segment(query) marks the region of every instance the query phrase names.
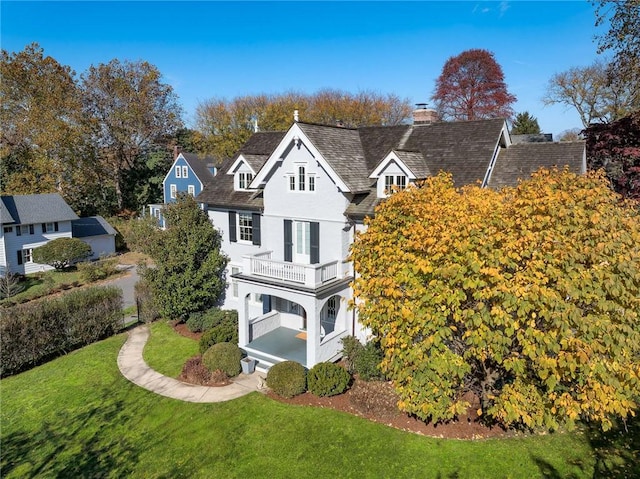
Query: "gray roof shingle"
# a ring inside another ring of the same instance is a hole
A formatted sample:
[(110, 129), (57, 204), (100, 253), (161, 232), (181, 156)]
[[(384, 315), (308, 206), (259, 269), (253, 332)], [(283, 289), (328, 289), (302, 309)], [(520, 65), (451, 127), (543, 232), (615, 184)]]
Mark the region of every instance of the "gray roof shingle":
[(201, 157), (195, 154), (182, 152), (181, 153), (185, 160), (201, 182), (205, 185), (211, 180), (214, 176), (209, 169), (207, 165), (215, 165), (216, 163), (214, 157)]
[[(2, 223), (31, 224), (71, 220), (79, 219), (78, 217), (61, 196), (57, 193), (49, 194), (18, 195), (8, 196), (2, 196), (1, 199), (4, 206), (2, 210)], [(5, 221), (5, 209), (8, 214), (13, 221)]]
[(117, 232), (102, 216), (95, 216), (91, 217), (83, 217), (72, 221), (72, 237), (87, 237), (105, 235), (111, 235), (115, 236)]
[(197, 197), (197, 201), (207, 204), (211, 207), (236, 208), (240, 209), (261, 210), (263, 206), (262, 191), (235, 191), (233, 176), (226, 174), (228, 170), (240, 155), (251, 157), (252, 165), (256, 172), (262, 167), (270, 155), (287, 132), (258, 132), (253, 135), (238, 152), (234, 157), (229, 159), (221, 166), (219, 174), (215, 176)]
[(528, 179), (533, 173), (541, 168), (563, 167), (568, 166), (570, 171), (579, 174), (584, 173), (584, 162), (585, 142), (580, 140), (575, 142), (559, 142), (521, 143), (512, 145), (507, 149), (501, 149), (489, 181), (488, 186), (492, 188), (500, 188), (504, 186), (515, 186), (519, 180)]

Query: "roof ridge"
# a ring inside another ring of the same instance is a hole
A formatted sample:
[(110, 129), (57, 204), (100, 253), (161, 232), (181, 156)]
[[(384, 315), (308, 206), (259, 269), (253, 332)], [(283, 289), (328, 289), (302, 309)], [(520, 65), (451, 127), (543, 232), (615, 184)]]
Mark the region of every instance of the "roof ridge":
[(399, 150), (403, 150), (406, 143), (413, 132), (415, 127), (411, 126), (403, 133), (403, 135), (399, 142), (399, 144), (397, 149)]

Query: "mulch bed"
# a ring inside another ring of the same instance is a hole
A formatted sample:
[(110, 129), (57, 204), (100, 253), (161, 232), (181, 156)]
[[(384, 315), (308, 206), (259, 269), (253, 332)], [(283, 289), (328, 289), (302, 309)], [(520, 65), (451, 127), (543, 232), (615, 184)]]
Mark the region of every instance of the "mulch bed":
[[(466, 416), (461, 417), (456, 421), (435, 425), (424, 422), (398, 410), (395, 406), (396, 399), (391, 384), (387, 382), (368, 382), (355, 378), (351, 388), (342, 394), (330, 397), (318, 397), (308, 392), (289, 399), (283, 398), (268, 390), (266, 395), (276, 401), (291, 405), (329, 408), (351, 414), (398, 429), (422, 435), (441, 438), (468, 439), (481, 439), (486, 438), (509, 437), (514, 436), (514, 432), (504, 430), (498, 427), (489, 427), (479, 422), (474, 407), (471, 407)], [(177, 324), (172, 327), (177, 333), (195, 340), (199, 340), (202, 333), (193, 333), (183, 324)], [(207, 386), (224, 386), (229, 382), (208, 382)]]

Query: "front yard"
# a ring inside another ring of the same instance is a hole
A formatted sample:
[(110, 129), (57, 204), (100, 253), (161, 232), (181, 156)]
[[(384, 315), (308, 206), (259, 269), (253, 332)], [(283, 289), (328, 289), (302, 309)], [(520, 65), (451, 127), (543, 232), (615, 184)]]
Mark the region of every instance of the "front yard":
[[(122, 334), (89, 346), (22, 374), (2, 380), (2, 408), (0, 415), (2, 450), (1, 477), (253, 477), (463, 477), (467, 478), (484, 477), (598, 477), (599, 471), (607, 471), (606, 477), (616, 477), (609, 464), (602, 463), (592, 444), (593, 437), (585, 432), (474, 441), (446, 440), (421, 436), (397, 430), (334, 410), (286, 405), (257, 393), (230, 402), (217, 404), (190, 404), (158, 396), (130, 383), (121, 376), (116, 365), (117, 354), (125, 339)], [(154, 333), (145, 358), (155, 367), (172, 376), (177, 370), (171, 361), (187, 359), (194, 351), (188, 339), (172, 337), (167, 330)], [(154, 344), (154, 336), (162, 341)]]

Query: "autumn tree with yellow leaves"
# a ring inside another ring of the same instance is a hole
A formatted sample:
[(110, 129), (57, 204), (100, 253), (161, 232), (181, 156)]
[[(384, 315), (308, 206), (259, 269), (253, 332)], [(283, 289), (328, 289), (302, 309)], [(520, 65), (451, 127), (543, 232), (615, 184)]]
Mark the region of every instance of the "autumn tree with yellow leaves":
[(602, 173), (593, 172), (580, 176), (564, 171), (541, 170), (515, 187), (496, 191), (473, 186), (456, 189), (450, 175), (442, 173), (420, 185), (392, 195), (376, 209), (375, 218), (367, 220), (368, 229), (357, 237), (351, 252), (358, 276), (354, 285), (359, 320), (379, 338), (385, 355), (380, 367), (394, 383), (400, 397), (399, 408), (433, 423), (453, 419), (467, 410), (470, 391), (479, 399), (479, 412), (487, 421), (505, 426), (552, 430), (580, 420), (598, 422), (607, 430), (614, 419), (635, 415), (640, 401), (640, 214), (610, 189)]

